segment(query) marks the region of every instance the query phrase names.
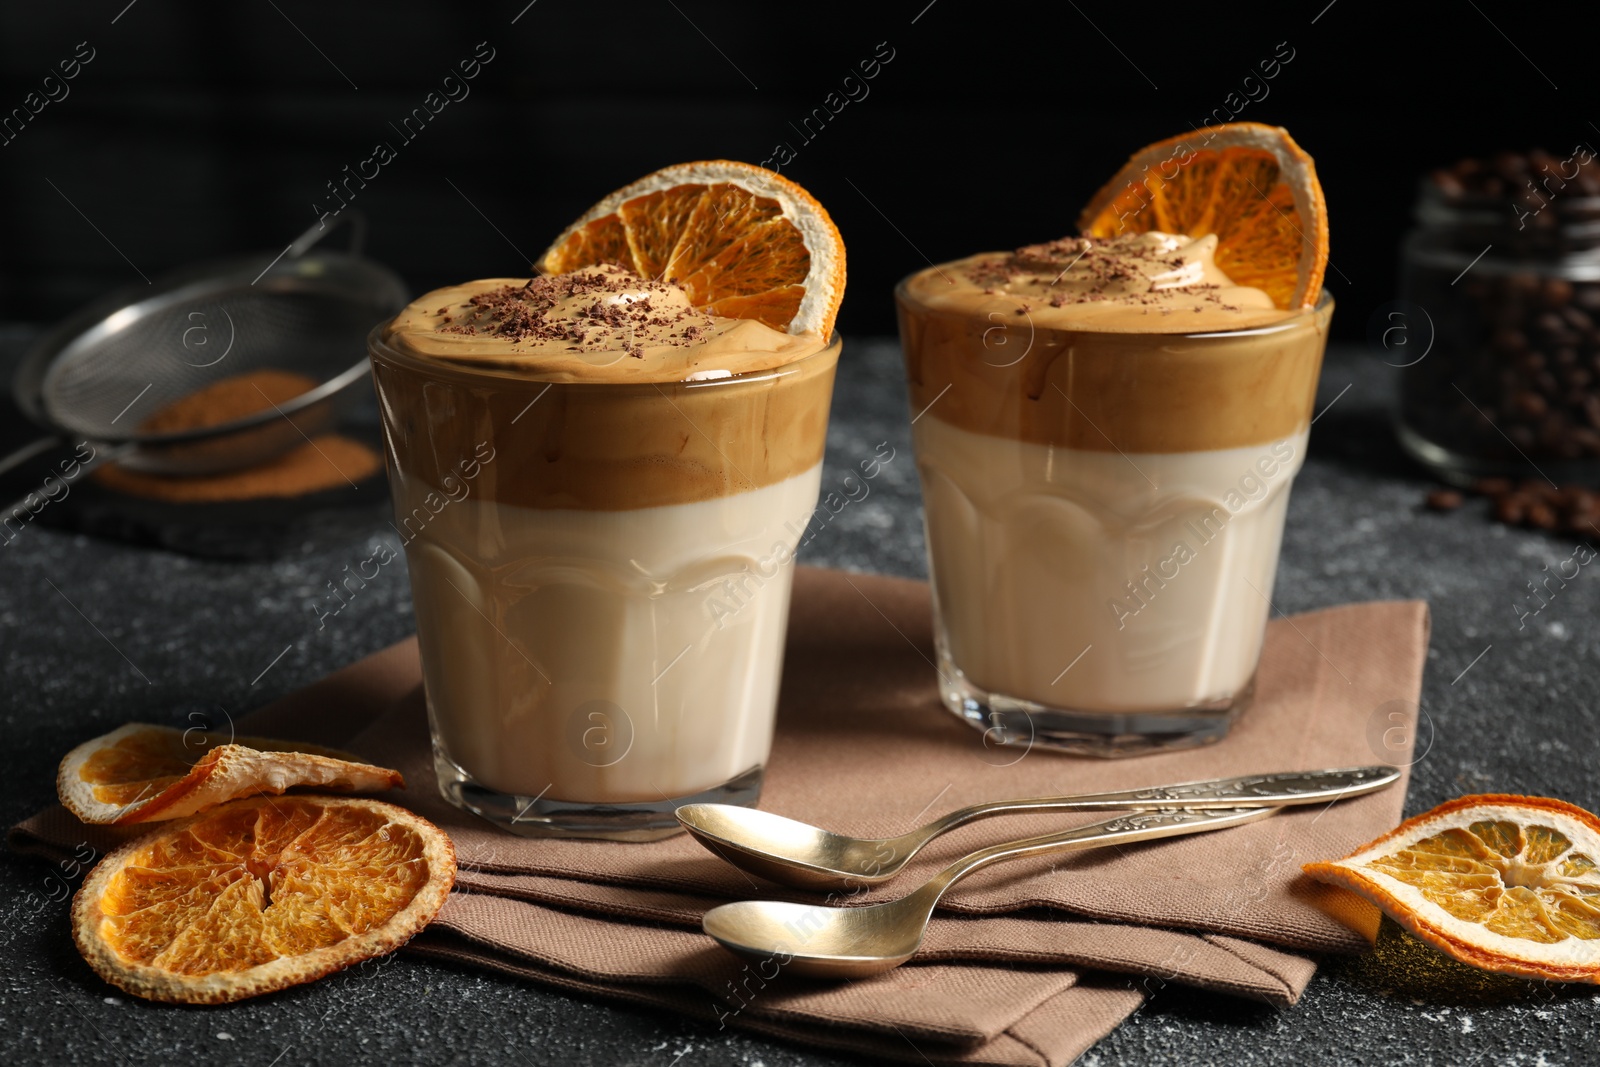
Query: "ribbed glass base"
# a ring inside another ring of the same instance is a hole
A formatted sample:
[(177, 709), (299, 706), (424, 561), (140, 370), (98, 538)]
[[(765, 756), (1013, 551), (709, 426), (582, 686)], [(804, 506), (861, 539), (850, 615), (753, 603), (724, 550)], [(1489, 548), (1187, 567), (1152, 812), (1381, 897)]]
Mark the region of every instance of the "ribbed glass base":
[(467, 772), (435, 746), (435, 770), (441, 792), (451, 803), (508, 831), (522, 836), (578, 838), (641, 842), (661, 839), (683, 831), (674, 814), (676, 808), (689, 803), (719, 803), (753, 806), (759, 797), (765, 768), (755, 767), (716, 787), (688, 796), (611, 804), (566, 801), (543, 796), (528, 797), (501, 793), (478, 784)]
[(1020, 754), (1033, 747), (1106, 758), (1120, 758), (1203, 746), (1220, 740), (1252, 701), (1255, 685), (1254, 674), (1241, 690), (1224, 700), (1166, 711), (1112, 712), (1056, 707), (985, 690), (968, 679), (941, 646), (938, 651), (943, 703), (953, 713), (984, 733), (985, 746), (1016, 747)]

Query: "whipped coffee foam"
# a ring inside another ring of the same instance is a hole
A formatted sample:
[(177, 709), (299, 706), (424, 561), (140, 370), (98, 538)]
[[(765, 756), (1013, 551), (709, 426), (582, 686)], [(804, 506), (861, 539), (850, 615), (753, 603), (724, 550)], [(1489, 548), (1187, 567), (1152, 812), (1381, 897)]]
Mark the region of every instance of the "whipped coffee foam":
[(1331, 307), (1326, 297), (1317, 309), (1278, 310), (1260, 289), (1235, 284), (1215, 264), (1216, 239), (1148, 233), (1106, 241), (1072, 238), (1001, 254), (979, 255), (922, 271), (905, 280), (896, 292), (913, 409), (977, 433), (1087, 450), (1153, 453), (1222, 449), (1280, 440), (1304, 427), (1315, 390)]
[(1217, 236), (1194, 237), (1151, 232), (1106, 239), (1075, 237), (1025, 247), (1009, 253), (984, 253), (922, 271), (906, 281), (909, 297), (931, 308), (982, 313), (999, 307), (994, 298), (1007, 298), (1012, 311), (1019, 308), (1036, 324), (1052, 328), (1121, 332), (1180, 332), (1245, 328), (1279, 321), (1297, 312), (1277, 309), (1265, 291), (1233, 282), (1216, 264)]
[(827, 338), (779, 332), (758, 321), (711, 316), (692, 306), (685, 291), (677, 285), (641, 277), (618, 265), (604, 264), (554, 276), (486, 279), (434, 290), (410, 304), (387, 327), (383, 339), (406, 354), (466, 364), (513, 369), (540, 380), (555, 382), (670, 382), (707, 380), (773, 369), (826, 349)]

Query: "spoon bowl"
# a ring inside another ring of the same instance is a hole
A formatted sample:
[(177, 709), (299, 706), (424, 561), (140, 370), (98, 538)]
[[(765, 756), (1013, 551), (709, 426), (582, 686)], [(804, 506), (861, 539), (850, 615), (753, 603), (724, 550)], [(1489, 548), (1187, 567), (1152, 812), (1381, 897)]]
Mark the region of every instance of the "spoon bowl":
[(759, 809), (724, 804), (702, 803), (680, 806), (675, 812), (681, 824), (706, 848), (736, 866), (774, 882), (808, 889), (829, 890), (876, 884), (895, 876), (923, 842), (915, 832), (895, 838), (865, 839), (842, 835)]
[(816, 978), (837, 979), (860, 978), (892, 969), (907, 961), (920, 948), (926, 929), (929, 906), (920, 901), (920, 892), (909, 897), (876, 905), (841, 908), (774, 901), (740, 901), (712, 909), (703, 919), (703, 930), (724, 946), (742, 957), (769, 961), (792, 973)]
[(795, 974), (832, 979), (860, 978), (890, 970), (909, 960), (920, 947), (936, 904), (950, 885), (989, 864), (1025, 855), (1078, 850), (1213, 830), (1255, 821), (1273, 814), (1277, 808), (1246, 808), (1203, 811), (1182, 810), (1132, 813), (1062, 833), (991, 846), (962, 858), (906, 897), (873, 905), (838, 907), (776, 901), (740, 901), (712, 908), (701, 920), (704, 931), (733, 953), (763, 964), (772, 963)]

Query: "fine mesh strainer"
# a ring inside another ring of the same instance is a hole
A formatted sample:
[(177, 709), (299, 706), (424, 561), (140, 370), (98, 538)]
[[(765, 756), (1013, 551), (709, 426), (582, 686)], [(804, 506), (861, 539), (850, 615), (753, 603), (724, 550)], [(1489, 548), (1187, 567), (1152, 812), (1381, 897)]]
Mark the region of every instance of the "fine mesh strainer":
[[(331, 427), (368, 372), (364, 339), (374, 324), (397, 313), (407, 301), (404, 285), (392, 271), (359, 255), (365, 226), (352, 210), (328, 227), (313, 226), (278, 256), (268, 253), (203, 264), (160, 277), (151, 285), (127, 289), (85, 308), (44, 337), (26, 356), (12, 383), (15, 402), (47, 435), (0, 460), (0, 475), (24, 465), (35, 471), (54, 452), (83, 458), (78, 442), (89, 442), (95, 453), (82, 469), (113, 460), (133, 469), (173, 475), (213, 473), (249, 466), (280, 454)], [(207, 428), (167, 433), (141, 432), (140, 423), (165, 406), (221, 379), (269, 369), (299, 374), (318, 383), (315, 388), (248, 416)], [(312, 248), (341, 222), (351, 225), (350, 248), (344, 251)]]

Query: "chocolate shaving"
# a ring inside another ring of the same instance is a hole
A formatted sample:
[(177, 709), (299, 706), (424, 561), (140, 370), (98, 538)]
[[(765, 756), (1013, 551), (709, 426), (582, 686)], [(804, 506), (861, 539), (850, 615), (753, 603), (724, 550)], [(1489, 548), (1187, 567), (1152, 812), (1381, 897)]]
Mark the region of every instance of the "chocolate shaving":
[[(1156, 243), (1137, 240), (1142, 235), (1130, 234), (1110, 239), (1077, 236), (1021, 247), (1006, 255), (984, 257), (969, 265), (964, 274), (986, 295), (1034, 293), (1039, 286), (1051, 291), (1046, 302), (1052, 307), (1107, 302), (1150, 306), (1168, 303), (1171, 289), (1191, 296), (1201, 304), (1220, 305), (1231, 311), (1239, 309), (1233, 305), (1223, 305), (1216, 284), (1171, 285), (1170, 273), (1187, 267), (1188, 258)], [(1161, 290), (1156, 288), (1156, 278), (1166, 274)], [(1055, 288), (1065, 278), (1072, 279), (1068, 285)]]
[[(654, 295), (671, 292), (676, 286), (644, 278), (618, 265), (603, 265), (560, 275), (536, 277), (521, 285), (507, 285), (472, 296), (463, 307), (467, 309), (457, 323), (440, 308), (441, 323), (435, 327), (437, 332), (498, 337), (514, 343), (571, 341), (570, 351), (620, 351), (641, 359), (646, 344), (682, 347), (699, 343), (714, 320), (702, 310), (691, 307), (663, 309), (654, 303)], [(592, 297), (573, 311), (573, 302)]]

